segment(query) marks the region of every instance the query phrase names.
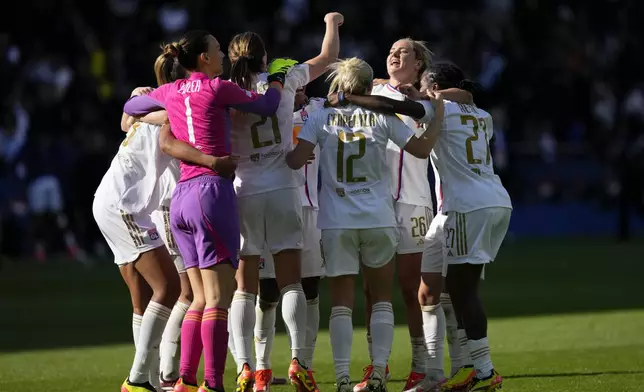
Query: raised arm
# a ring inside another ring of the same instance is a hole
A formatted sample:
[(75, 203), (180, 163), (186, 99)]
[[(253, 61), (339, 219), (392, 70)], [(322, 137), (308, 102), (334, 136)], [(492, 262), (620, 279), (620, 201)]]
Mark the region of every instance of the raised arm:
[(236, 168), (237, 164), (237, 158), (228, 156), (226, 157), (216, 157), (209, 155), (203, 153), (189, 144), (176, 139), (172, 133), (171, 128), (169, 123), (165, 123), (161, 129), (159, 137), (159, 144), (162, 151), (166, 154), (181, 161), (209, 168), (215, 171), (220, 175), (224, 177), (230, 177)]
[(344, 18), (342, 14), (336, 12), (327, 13), (324, 19), (326, 25), (326, 29), (322, 44), (321, 50), (319, 55), (305, 62), (305, 63), (309, 65), (309, 77), (310, 81), (314, 80), (326, 72), (328, 66), (337, 60), (340, 48), (339, 27), (343, 24)]

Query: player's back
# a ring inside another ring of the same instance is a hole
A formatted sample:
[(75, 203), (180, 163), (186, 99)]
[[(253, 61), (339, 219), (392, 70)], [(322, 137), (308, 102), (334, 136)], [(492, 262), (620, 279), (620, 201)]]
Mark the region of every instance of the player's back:
[(437, 192), (438, 197), (442, 196), (442, 211), (448, 211), (467, 212), (486, 207), (511, 207), (511, 201), (499, 178), (494, 172), (492, 157), (489, 143), (493, 135), (493, 124), (491, 114), (473, 105), (461, 104), (445, 100), (445, 114), (441, 134), (431, 154), (432, 163), (440, 181), (436, 185), (441, 187)]
[[(272, 191), (277, 189), (294, 188), (303, 185), (303, 178), (288, 167), (285, 162), (285, 154), (293, 148), (293, 109), (296, 90), (309, 82), (309, 65), (303, 64), (295, 66), (287, 73), (278, 108), (275, 114), (271, 116), (260, 116), (248, 113), (237, 113), (233, 116), (231, 140), (233, 153), (240, 156), (240, 161), (238, 165), (234, 184), (238, 196), (244, 196)], [(253, 84), (253, 90), (260, 94), (264, 94), (269, 86), (267, 73), (258, 74)]]
[[(394, 198), (399, 202), (414, 205), (432, 207), (429, 182), (427, 178), (427, 172), (429, 163), (429, 159), (421, 159), (405, 152), (394, 143), (390, 141), (387, 147), (387, 157), (392, 178), (391, 191)], [(390, 84), (386, 84), (374, 86), (371, 94), (383, 96), (393, 99), (404, 101), (406, 97)], [(399, 114), (399, 118), (411, 129), (415, 132), (418, 137), (424, 133), (424, 129), (417, 127), (416, 122), (413, 118)]]
[(386, 153), (389, 138), (400, 139), (401, 135), (394, 135), (390, 124), (392, 120), (400, 121), (392, 117), (388, 117), (356, 106), (351, 105), (344, 108), (325, 108), (313, 114), (309, 119), (302, 132), (306, 132), (310, 127), (318, 128), (317, 141), (321, 148), (319, 160), (321, 173), (320, 210), (318, 225), (320, 229), (352, 229), (386, 227), (395, 227), (395, 218), (390, 186), (390, 173), (387, 166)]
[(159, 206), (162, 193), (159, 188), (159, 179), (166, 170), (172, 159), (161, 151), (158, 140), (161, 127), (145, 123), (137, 122), (129, 130), (116, 155), (113, 159), (96, 192), (97, 197), (102, 197), (110, 200), (118, 209), (131, 213), (150, 213)]

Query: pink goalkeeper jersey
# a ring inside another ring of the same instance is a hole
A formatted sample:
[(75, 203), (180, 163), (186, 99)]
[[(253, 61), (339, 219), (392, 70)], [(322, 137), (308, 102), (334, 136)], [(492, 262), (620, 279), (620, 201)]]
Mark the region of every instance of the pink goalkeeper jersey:
[[(277, 89), (270, 89), (263, 95), (244, 90), (233, 83), (219, 78), (210, 79), (205, 73), (193, 72), (188, 79), (182, 79), (161, 86), (148, 95), (131, 97), (124, 106), (124, 112), (134, 116), (140, 116), (162, 108), (166, 108), (173, 133), (177, 139), (188, 143), (206, 154), (217, 156), (231, 155), (229, 108), (265, 116), (273, 115), (279, 106), (280, 94)], [(214, 174), (213, 169), (182, 162), (180, 182), (204, 174)]]

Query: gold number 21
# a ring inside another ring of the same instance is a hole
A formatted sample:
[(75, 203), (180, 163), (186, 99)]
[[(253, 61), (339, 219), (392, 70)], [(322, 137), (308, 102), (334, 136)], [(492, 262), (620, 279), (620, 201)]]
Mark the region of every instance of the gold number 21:
[[(479, 123), (485, 135), (484, 141), (486, 148), (486, 154), (485, 165), (489, 165), (491, 158), (488, 135), (487, 132), (487, 125), (484, 118), (478, 118), (468, 115), (461, 115), (461, 125), (472, 125), (473, 136), (468, 137), (465, 142), (467, 162), (472, 165), (477, 165), (482, 163), (482, 160), (474, 157), (473, 148), (472, 143), (479, 140)], [(474, 168), (472, 170), (480, 175), (480, 169)]]
[(253, 146), (253, 148), (257, 149), (263, 147), (270, 146), (274, 144), (280, 144), (282, 140), (281, 141), (281, 136), (278, 119), (276, 115), (270, 116), (272, 128), (273, 136), (273, 140), (260, 141), (258, 127), (264, 125), (269, 117), (262, 116), (260, 120), (256, 122), (251, 125), (251, 135)]
[[(355, 183), (367, 181), (366, 176), (354, 177), (353, 172), (353, 165), (354, 161), (363, 157), (366, 151), (366, 139), (364, 134), (360, 132), (350, 133), (346, 133), (342, 130), (338, 134), (339, 139), (337, 151), (337, 182)], [(356, 141), (356, 138), (358, 143), (358, 153), (350, 155), (346, 158), (346, 165), (344, 155), (344, 148), (346, 144)], [(345, 179), (345, 165), (346, 169), (346, 177)]]

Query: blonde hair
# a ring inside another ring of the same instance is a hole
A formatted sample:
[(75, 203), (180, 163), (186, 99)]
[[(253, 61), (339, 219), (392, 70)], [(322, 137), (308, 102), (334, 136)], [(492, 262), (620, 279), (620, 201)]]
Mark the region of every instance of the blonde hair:
[(416, 59), (421, 61), (421, 66), (416, 77), (419, 82), (423, 74), (432, 64), (433, 53), (428, 49), (427, 42), (413, 39), (408, 37), (398, 40), (408, 42), (414, 52)]
[(373, 71), (371, 67), (368, 63), (361, 59), (354, 57), (348, 59), (340, 60), (328, 66), (332, 71), (326, 80), (331, 82), (329, 93), (334, 93), (341, 91), (346, 93), (363, 94), (367, 92), (371, 87), (373, 82)]
[(231, 63), (230, 80), (242, 88), (248, 90), (252, 90), (252, 75), (262, 72), (263, 64), (263, 58), (266, 53), (265, 46), (262, 39), (257, 33), (250, 32), (235, 35), (229, 44), (228, 53)]

